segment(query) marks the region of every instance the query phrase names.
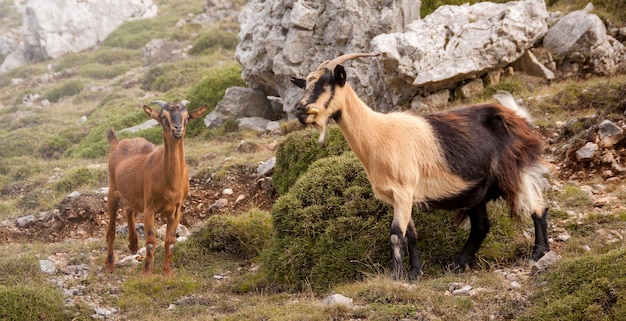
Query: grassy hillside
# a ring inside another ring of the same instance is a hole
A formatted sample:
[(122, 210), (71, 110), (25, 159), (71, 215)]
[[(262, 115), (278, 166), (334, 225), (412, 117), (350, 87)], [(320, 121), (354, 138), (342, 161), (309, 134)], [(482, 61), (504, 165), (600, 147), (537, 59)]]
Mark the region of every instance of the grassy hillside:
[[(289, 136), (266, 136), (234, 129), (232, 122), (210, 131), (200, 121), (190, 124), (186, 145), (187, 159), (194, 181), (235, 183), (248, 180), (241, 194), (263, 185), (253, 176), (257, 165), (274, 154), (278, 157), (274, 184), (282, 196), (274, 209), (252, 199), (250, 207), (215, 214), (205, 210), (212, 204), (192, 204), (201, 214), (190, 238), (175, 247), (176, 278), (140, 277), (140, 266), (121, 266), (114, 275), (103, 275), (105, 244), (103, 238), (80, 238), (53, 243), (39, 241), (39, 234), (18, 242), (0, 227), (0, 301), (0, 320), (44, 320), (91, 319), (92, 307), (82, 301), (67, 309), (63, 292), (38, 270), (38, 260), (62, 254), (69, 265), (86, 265), (89, 274), (76, 286), (103, 305), (118, 309), (113, 318), (136, 320), (491, 320), (620, 320), (626, 313), (626, 277), (623, 271), (626, 219), (624, 173), (617, 173), (618, 180), (606, 181), (601, 168), (571, 163), (566, 151), (585, 142), (602, 118), (623, 124), (626, 107), (626, 74), (607, 78), (583, 77), (548, 82), (518, 73), (487, 89), (476, 101), (487, 101), (496, 90), (506, 89), (526, 102), (546, 143), (546, 158), (552, 163), (550, 181), (555, 188), (549, 193), (552, 247), (563, 259), (546, 274), (529, 276), (527, 260), (533, 229), (523, 224), (496, 225), (479, 257), (478, 267), (468, 273), (452, 274), (443, 268), (467, 231), (449, 229), (445, 212), (422, 224), (426, 232), (419, 248), (441, 249), (424, 254), (427, 272), (418, 283), (408, 284), (390, 281), (385, 258), (389, 209), (372, 198), (356, 162), (349, 155), (339, 132), (331, 128), (332, 144), (320, 147), (312, 130), (299, 131)], [(131, 127), (148, 120), (140, 107), (154, 100), (191, 100), (191, 109), (206, 103), (212, 110), (229, 86), (244, 86), (234, 55), (237, 25), (230, 21), (208, 25), (189, 23), (176, 28), (177, 21), (202, 12), (202, 0), (158, 0), (159, 18), (130, 21), (108, 36), (98, 48), (15, 69), (0, 78), (0, 221), (13, 223), (17, 217), (31, 215), (42, 221), (55, 210), (63, 212), (67, 194), (75, 190), (88, 195), (107, 185), (105, 129)], [(626, 24), (622, 0), (595, 1), (596, 12), (609, 24), (620, 27)], [(0, 0), (0, 25), (4, 28), (20, 26), (9, 0)], [(165, 39), (167, 49), (151, 59), (142, 59), (142, 48), (152, 39)], [(354, 299), (353, 308), (323, 305), (321, 300), (333, 291)], [(569, 11), (584, 8), (586, 0), (552, 0), (547, 2), (551, 10)], [(160, 145), (160, 128), (119, 136), (123, 138), (141, 136)], [(451, 295), (453, 284), (469, 285), (478, 290), (475, 295)], [(433, 10), (447, 1), (423, 1), (422, 16)], [(335, 244), (341, 228), (351, 231), (341, 241), (354, 246), (346, 249)], [(128, 256), (125, 237), (118, 237), (115, 249)], [(274, 226), (277, 216), (290, 218), (291, 226)], [(360, 211), (375, 209), (377, 218), (359, 218)], [(162, 249), (157, 249), (156, 266), (162, 265)], [(194, 200), (209, 197), (198, 188)], [(358, 186), (341, 176), (347, 170)], [(31, 105), (22, 103), (26, 97), (37, 97)], [(512, 289), (510, 276), (521, 286)], [(601, 197), (611, 198), (611, 202), (597, 203)], [(62, 278), (68, 274), (57, 270), (55, 277)], [(571, 236), (567, 241), (559, 241), (561, 235)], [(353, 201), (344, 203), (343, 192)], [(290, 237), (276, 236), (277, 229)], [(322, 158), (308, 172), (308, 165)], [(45, 98), (51, 106), (40, 106)], [(328, 205), (317, 202), (330, 199)]]

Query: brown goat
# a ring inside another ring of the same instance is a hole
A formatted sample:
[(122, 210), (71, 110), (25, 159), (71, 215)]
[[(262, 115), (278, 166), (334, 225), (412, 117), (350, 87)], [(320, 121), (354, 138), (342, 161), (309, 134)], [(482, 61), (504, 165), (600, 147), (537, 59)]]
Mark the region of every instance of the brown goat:
[(376, 56), (372, 54), (348, 54), (323, 63), (305, 79), (291, 79), (295, 84), (305, 90), (303, 96), (295, 105), (295, 114), (302, 124), (312, 124), (320, 133), (319, 142), (324, 141), (328, 119), (335, 120), (352, 150), (363, 165), (373, 189), (375, 197), (393, 206), (394, 213), (390, 234), (393, 276), (396, 280), (404, 277), (402, 252), (405, 241), (408, 248), (410, 269), (408, 278), (415, 279), (421, 274), (422, 264), (416, 245), (417, 231), (411, 214), (413, 203), (455, 211), (455, 221), (460, 222), (470, 218), (471, 228), (469, 237), (451, 265), (452, 269), (461, 271), (473, 265), (478, 251), (490, 228), (486, 205), (490, 201), (501, 198), (509, 202), (512, 217), (532, 216), (535, 227), (535, 243), (531, 257), (536, 261), (549, 251), (547, 232), (547, 210), (541, 187), (543, 169), (541, 157), (541, 139), (532, 129), (530, 115), (519, 106), (508, 92), (499, 92), (495, 97), (500, 103), (481, 104), (432, 115), (418, 115), (399, 112), (384, 114), (373, 111), (356, 94), (346, 80), (346, 73), (341, 63), (354, 58)]
[(189, 112), (184, 108), (189, 102), (184, 100), (178, 103), (169, 103), (157, 100), (151, 103), (161, 105), (160, 113), (144, 104), (143, 109), (148, 116), (158, 121), (161, 126), (164, 145), (156, 147), (144, 138), (138, 138), (118, 140), (113, 129), (107, 130), (106, 136), (110, 145), (108, 161), (109, 179), (108, 206), (109, 222), (107, 230), (107, 247), (106, 270), (112, 273), (115, 269), (114, 249), (115, 223), (120, 200), (124, 201), (128, 224), (129, 236), (129, 248), (133, 254), (138, 251), (138, 241), (135, 226), (135, 213), (143, 212), (146, 237), (146, 256), (142, 275), (152, 275), (154, 252), (156, 244), (156, 237), (154, 224), (155, 214), (160, 213), (167, 219), (165, 242), (165, 256), (163, 270), (164, 275), (172, 276), (172, 250), (176, 240), (175, 233), (182, 216), (182, 206), (189, 190), (189, 171), (185, 160), (184, 139), (188, 120), (200, 117), (207, 109), (206, 105)]

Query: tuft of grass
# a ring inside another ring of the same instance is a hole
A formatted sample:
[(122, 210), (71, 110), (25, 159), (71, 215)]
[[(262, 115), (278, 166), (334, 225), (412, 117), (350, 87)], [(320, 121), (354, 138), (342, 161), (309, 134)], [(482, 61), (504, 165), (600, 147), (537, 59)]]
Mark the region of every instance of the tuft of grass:
[(175, 25), (177, 18), (175, 17), (160, 17), (156, 18), (131, 20), (124, 23), (117, 29), (108, 35), (106, 39), (103, 41), (103, 45), (109, 47), (117, 47), (125, 49), (142, 49), (151, 39), (169, 38), (171, 33), (171, 26)]
[(243, 259), (250, 259), (256, 257), (267, 245), (272, 237), (271, 218), (269, 213), (257, 209), (253, 209), (241, 215), (214, 215), (205, 221), (199, 231), (195, 233), (193, 237), (197, 239), (198, 245), (211, 251), (223, 252), (231, 254)]
[(193, 55), (198, 55), (206, 52), (211, 51), (218, 47), (223, 49), (230, 50), (234, 50), (238, 44), (237, 34), (233, 32), (222, 30), (217, 29), (209, 32), (203, 33), (196, 37), (191, 49), (190, 48), (189, 53)]
[(82, 91), (84, 84), (79, 80), (72, 80), (63, 83), (60, 85), (51, 89), (43, 95), (43, 98), (48, 100), (51, 102), (55, 102), (59, 101), (62, 97), (73, 96), (78, 94)]
[(111, 79), (123, 74), (127, 72), (131, 67), (124, 65), (119, 65), (109, 66), (98, 63), (91, 63), (80, 66), (78, 73), (79, 76), (91, 78), (96, 79)]
[(623, 268), (626, 264), (626, 250), (618, 249), (605, 254), (597, 255), (587, 255), (562, 262), (556, 269), (540, 276), (537, 281), (546, 285), (538, 289), (531, 301), (535, 302), (517, 319), (523, 321), (530, 320), (620, 320), (626, 319), (626, 275)]
[(148, 278), (142, 278), (128, 279), (122, 284), (119, 299), (116, 303), (131, 319), (139, 318), (144, 315), (147, 311), (164, 310), (171, 304), (180, 299), (193, 293), (198, 289), (200, 285), (199, 281), (187, 276), (165, 277), (158, 274)]
[(102, 186), (106, 185), (108, 176), (107, 172), (105, 168), (99, 169), (81, 167), (68, 170), (58, 181), (54, 183), (53, 188), (56, 191), (62, 193), (68, 193), (85, 187)]
[(560, 199), (562, 200), (562, 204), (566, 204), (568, 208), (580, 210), (585, 209), (590, 207), (593, 203), (589, 194), (581, 189), (572, 183), (568, 183), (563, 186), (561, 193)]

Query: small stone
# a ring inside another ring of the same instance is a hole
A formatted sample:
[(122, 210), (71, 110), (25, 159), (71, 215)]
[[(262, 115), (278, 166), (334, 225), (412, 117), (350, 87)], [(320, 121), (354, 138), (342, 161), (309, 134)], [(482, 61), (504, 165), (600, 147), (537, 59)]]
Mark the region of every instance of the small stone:
[(224, 198), (220, 198), (222, 199), (219, 199), (207, 209), (207, 212), (211, 213), (216, 211), (225, 206), (228, 204), (228, 200)]
[(43, 273), (51, 275), (55, 273), (56, 269), (56, 263), (50, 260), (39, 260), (39, 267), (40, 269)]
[(235, 202), (235, 204), (237, 204), (244, 200), (246, 198), (245, 195), (242, 194), (238, 196)]
[(276, 157), (273, 157), (268, 160), (260, 164), (257, 169), (257, 173), (258, 177), (263, 177), (269, 175), (273, 173), (276, 161)]
[(576, 157), (578, 161), (584, 162), (588, 162), (593, 160), (594, 159), (599, 148), (598, 145), (590, 142), (589, 141), (586, 145), (576, 151)]
[(222, 191), (222, 195), (227, 195), (225, 196), (231, 195), (233, 194), (233, 190), (231, 188), (227, 188)]
[(532, 275), (543, 272), (553, 265), (557, 264), (560, 259), (560, 256), (554, 252), (552, 251), (547, 252), (543, 257), (533, 264), (530, 274)]
[(22, 228), (26, 227), (34, 222), (36, 219), (34, 215), (25, 215), (27, 216), (23, 216), (16, 219), (15, 225), (20, 228)]
[(472, 290), (472, 286), (468, 285), (466, 285), (461, 288), (453, 291), (453, 295), (469, 295), (471, 290)]
[(74, 191), (67, 195), (68, 198), (73, 199), (79, 197), (81, 195), (80, 192), (76, 191)]
[(350, 298), (344, 296), (340, 294), (332, 294), (324, 299), (321, 303), (327, 306), (333, 306), (337, 305), (352, 306), (353, 300), (354, 299)]
[(557, 236), (557, 240), (563, 242), (564, 242), (571, 238), (571, 235), (567, 234), (560, 234)]
[(521, 289), (522, 287), (520, 283), (516, 281), (512, 281), (509, 286), (510, 289), (514, 290)]

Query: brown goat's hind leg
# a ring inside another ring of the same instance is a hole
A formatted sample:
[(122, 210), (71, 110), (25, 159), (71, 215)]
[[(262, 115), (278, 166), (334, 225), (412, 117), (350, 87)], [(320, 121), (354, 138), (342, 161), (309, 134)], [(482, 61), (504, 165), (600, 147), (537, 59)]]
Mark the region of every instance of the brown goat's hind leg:
[(109, 193), (107, 198), (108, 206), (108, 213), (109, 219), (106, 236), (107, 246), (106, 271), (110, 272), (114, 272), (115, 268), (114, 247), (116, 228), (115, 229), (117, 212), (120, 200), (118, 194), (114, 191)]
[(532, 217), (534, 225), (535, 235), (535, 243), (532, 254), (532, 259), (536, 261), (543, 257), (546, 253), (550, 251), (549, 245), (548, 241), (547, 228), (548, 209), (546, 207), (540, 217), (533, 213)]
[(470, 234), (464, 246), (456, 257), (453, 264), (450, 267), (451, 270), (458, 272), (462, 272), (474, 265), (476, 258), (476, 254), (490, 229), (490, 223), (488, 217), (486, 206), (486, 202), (475, 207), (468, 209), (471, 225)]
[(409, 280), (417, 280), (422, 274), (422, 262), (420, 258), (419, 252), (417, 248), (417, 232), (415, 226), (414, 221), (411, 217), (406, 233), (407, 243), (407, 247), (409, 255), (409, 260), (410, 268), (408, 274)]
[(138, 240), (135, 222), (135, 211), (129, 208), (126, 209), (126, 210), (128, 230), (128, 247), (132, 254), (136, 254), (138, 250)]
[(154, 225), (155, 213), (152, 209), (148, 210), (144, 210), (144, 222), (146, 237), (146, 256), (142, 273), (145, 276), (151, 276), (153, 273), (153, 269), (154, 253), (156, 245), (156, 237)]

